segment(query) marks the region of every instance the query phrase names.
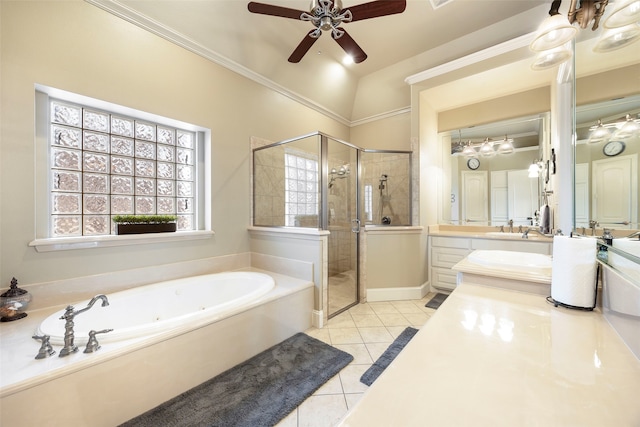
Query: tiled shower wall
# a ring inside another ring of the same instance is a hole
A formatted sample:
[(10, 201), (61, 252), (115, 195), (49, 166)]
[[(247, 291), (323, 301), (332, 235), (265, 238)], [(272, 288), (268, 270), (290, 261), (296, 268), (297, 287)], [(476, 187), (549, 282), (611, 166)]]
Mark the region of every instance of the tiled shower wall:
[[(372, 199), (369, 207), (371, 211), (370, 218), (363, 214), (364, 223), (377, 225), (382, 223), (382, 217), (387, 216), (391, 218), (391, 225), (411, 225), (411, 184), (410, 155), (402, 153), (374, 153), (366, 152), (362, 154), (363, 177), (363, 189), (370, 185)], [(380, 190), (380, 179), (383, 174), (387, 176), (387, 180), (384, 184), (386, 189)], [(369, 209), (365, 206), (365, 212)], [(382, 216), (381, 213), (381, 202), (382, 204)]]

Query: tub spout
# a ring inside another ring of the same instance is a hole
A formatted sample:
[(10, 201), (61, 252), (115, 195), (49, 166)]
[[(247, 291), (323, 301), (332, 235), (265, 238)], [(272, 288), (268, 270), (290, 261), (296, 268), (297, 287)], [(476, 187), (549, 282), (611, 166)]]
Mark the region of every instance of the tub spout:
[(59, 352), (59, 357), (64, 357), (78, 351), (78, 347), (74, 345), (74, 320), (76, 316), (92, 308), (95, 303), (100, 299), (102, 302), (102, 308), (109, 305), (108, 299), (105, 295), (101, 294), (93, 297), (85, 308), (76, 311), (72, 305), (67, 306), (64, 315), (59, 318), (66, 321), (65, 322), (64, 348)]

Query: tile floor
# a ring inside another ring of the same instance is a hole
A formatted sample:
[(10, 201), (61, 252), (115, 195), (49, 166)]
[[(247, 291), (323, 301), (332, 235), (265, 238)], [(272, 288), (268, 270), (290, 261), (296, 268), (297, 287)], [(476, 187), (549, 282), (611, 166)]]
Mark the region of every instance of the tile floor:
[(361, 376), (408, 325), (420, 329), (435, 311), (424, 306), (436, 293), (430, 293), (420, 300), (380, 302), (375, 302), (360, 304), (329, 320), (328, 324), (322, 329), (312, 328), (305, 333), (353, 355), (353, 361), (306, 400), (295, 410), (276, 426), (280, 427), (333, 427), (349, 409), (355, 405), (368, 387), (359, 381)]

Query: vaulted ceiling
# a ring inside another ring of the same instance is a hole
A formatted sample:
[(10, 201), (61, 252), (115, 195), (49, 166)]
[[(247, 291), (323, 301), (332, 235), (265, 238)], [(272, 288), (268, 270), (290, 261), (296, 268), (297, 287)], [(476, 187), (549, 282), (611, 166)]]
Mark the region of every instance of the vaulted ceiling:
[[(372, 99), (359, 93), (365, 86), (382, 88), (397, 97), (392, 108), (409, 107), (410, 89), (404, 79), (416, 73), (469, 55), (533, 32), (548, 13), (550, 1), (526, 0), (408, 0), (406, 10), (400, 14), (347, 23), (343, 26), (369, 56), (360, 64), (343, 65), (344, 50), (325, 32), (298, 64), (286, 60), (306, 34), (313, 28), (311, 23), (286, 18), (249, 13), (246, 0), (86, 0), (91, 3), (135, 23), (242, 74), (306, 101), (347, 122), (363, 118), (376, 109), (363, 108), (361, 99)], [(301, 10), (309, 10), (309, 2), (305, 0), (264, 0), (265, 3)], [(344, 9), (367, 1), (342, 0)], [(441, 5), (435, 9), (432, 2)]]

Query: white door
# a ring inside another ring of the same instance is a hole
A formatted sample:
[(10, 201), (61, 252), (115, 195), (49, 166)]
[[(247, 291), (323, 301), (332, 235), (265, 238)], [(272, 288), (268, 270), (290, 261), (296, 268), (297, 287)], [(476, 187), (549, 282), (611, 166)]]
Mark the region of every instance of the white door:
[(598, 222), (601, 227), (623, 228), (628, 222), (637, 223), (637, 178), (637, 155), (629, 155), (596, 161), (592, 163), (593, 170), (592, 174), (593, 180), (592, 205), (592, 219)]
[(590, 193), (589, 176), (589, 163), (582, 163), (580, 164), (576, 164), (575, 169), (575, 215), (576, 227), (589, 227), (589, 219), (590, 221), (589, 212)]
[(488, 196), (487, 175), (487, 171), (462, 171), (462, 220), (466, 223), (471, 223), (474, 225), (487, 225), (488, 221)]
[(528, 177), (528, 170), (507, 171), (508, 191), (509, 215), (515, 225), (530, 225), (535, 212), (539, 208), (538, 203), (538, 179), (533, 179)]
[(491, 225), (502, 225), (507, 224), (509, 219), (508, 198), (507, 171), (491, 171), (491, 182), (490, 186), (491, 190), (490, 194), (491, 194), (490, 200), (491, 206)]

